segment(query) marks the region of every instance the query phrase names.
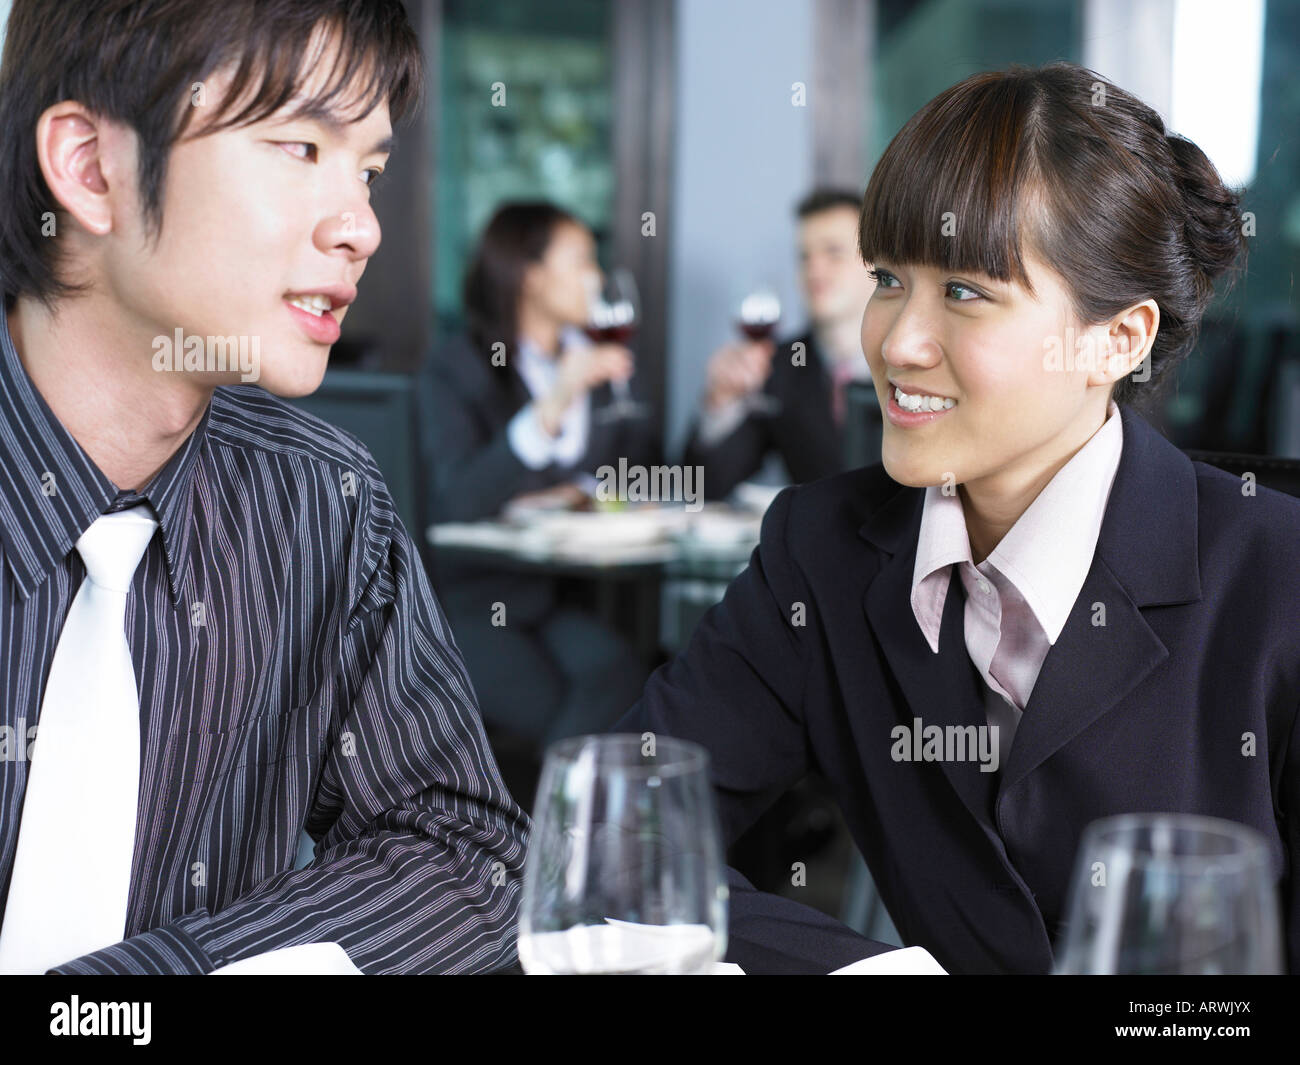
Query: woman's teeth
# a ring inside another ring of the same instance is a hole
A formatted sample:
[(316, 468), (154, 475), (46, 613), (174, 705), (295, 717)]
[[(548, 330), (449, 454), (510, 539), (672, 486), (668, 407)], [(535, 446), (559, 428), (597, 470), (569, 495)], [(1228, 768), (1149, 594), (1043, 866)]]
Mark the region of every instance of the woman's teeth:
[(949, 409), (955, 406), (957, 401), (953, 399), (934, 396), (910, 395), (895, 387), (895, 400), (900, 408), (911, 411), (935, 411)]
[(288, 299), (291, 304), (318, 317), (324, 312), (331, 310), (332, 304), (330, 297), (322, 295), (312, 295), (295, 297)]

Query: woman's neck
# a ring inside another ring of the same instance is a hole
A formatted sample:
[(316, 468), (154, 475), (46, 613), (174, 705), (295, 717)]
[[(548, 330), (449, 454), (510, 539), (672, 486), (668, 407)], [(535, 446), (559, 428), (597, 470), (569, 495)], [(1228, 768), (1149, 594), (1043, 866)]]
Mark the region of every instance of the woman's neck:
[(1106, 421), (1107, 407), (1099, 419), (1090, 412), (1068, 430), (1054, 438), (1047, 446), (1052, 449), (1050, 456), (1044, 457), (1040, 449), (1025, 456), (1018, 462), (991, 475), (962, 484), (959, 489), (973, 560), (977, 565), (986, 559), (1053, 478), (1092, 438)]
[(562, 325), (552, 317), (538, 312), (527, 306), (520, 308), (518, 330), (521, 337), (526, 338), (546, 356), (553, 357), (558, 354)]

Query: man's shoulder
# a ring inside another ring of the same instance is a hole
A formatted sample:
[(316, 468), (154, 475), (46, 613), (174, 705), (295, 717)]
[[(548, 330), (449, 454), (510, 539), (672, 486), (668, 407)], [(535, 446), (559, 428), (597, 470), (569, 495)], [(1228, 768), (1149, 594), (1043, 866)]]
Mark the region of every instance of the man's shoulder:
[(363, 472), (368, 472), (375, 463), (367, 447), (354, 435), (255, 385), (220, 386), (214, 391), (208, 435), (215, 444)]

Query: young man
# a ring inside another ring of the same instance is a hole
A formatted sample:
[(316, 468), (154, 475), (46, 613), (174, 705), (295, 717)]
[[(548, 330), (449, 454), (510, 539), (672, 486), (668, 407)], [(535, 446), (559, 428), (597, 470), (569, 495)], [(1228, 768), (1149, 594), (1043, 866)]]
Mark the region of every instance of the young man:
[[(684, 464), (705, 466), (705, 493), (710, 500), (724, 498), (739, 483), (758, 471), (768, 454), (779, 454), (794, 484), (820, 479), (844, 468), (845, 389), (851, 380), (870, 380), (858, 337), (862, 316), (875, 284), (857, 252), (857, 227), (861, 196), (849, 190), (822, 189), (811, 192), (798, 206), (800, 276), (809, 324), (806, 333), (778, 345), (766, 340), (725, 344), (710, 359), (706, 392), (700, 418), (688, 444)], [(757, 392), (766, 395), (761, 407), (752, 400)]]
[[(0, 73), (0, 525), (0, 743), (0, 972), (201, 973), (281, 947), (336, 942), (364, 973), (488, 971), (511, 963), (527, 819), (503, 786), (483, 733), (470, 680), (379, 470), (360, 442), (274, 398), (312, 392), (380, 234), (368, 188), (388, 160), (393, 126), (419, 94), (419, 47), (398, 0), (346, 6), (318, 1), (99, 0), (74, 5), (14, 0)], [(317, 842), (313, 861), (293, 868), (303, 828)]]

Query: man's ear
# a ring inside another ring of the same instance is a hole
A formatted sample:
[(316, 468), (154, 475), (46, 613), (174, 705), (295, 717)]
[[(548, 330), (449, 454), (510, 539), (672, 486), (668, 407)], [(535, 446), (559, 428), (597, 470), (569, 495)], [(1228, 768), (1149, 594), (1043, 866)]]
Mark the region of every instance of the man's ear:
[(103, 236), (112, 230), (114, 221), (115, 198), (130, 190), (131, 173), (125, 165), (132, 156), (125, 129), (93, 115), (76, 101), (64, 101), (47, 109), (38, 120), (36, 131), (37, 154), (43, 176), (56, 202), (90, 233)]
[(1149, 353), (1156, 337), (1160, 316), (1159, 307), (1153, 299), (1148, 299), (1122, 312), (1113, 318), (1106, 328), (1104, 354), (1087, 380), (1090, 385), (1112, 385), (1135, 370)]

